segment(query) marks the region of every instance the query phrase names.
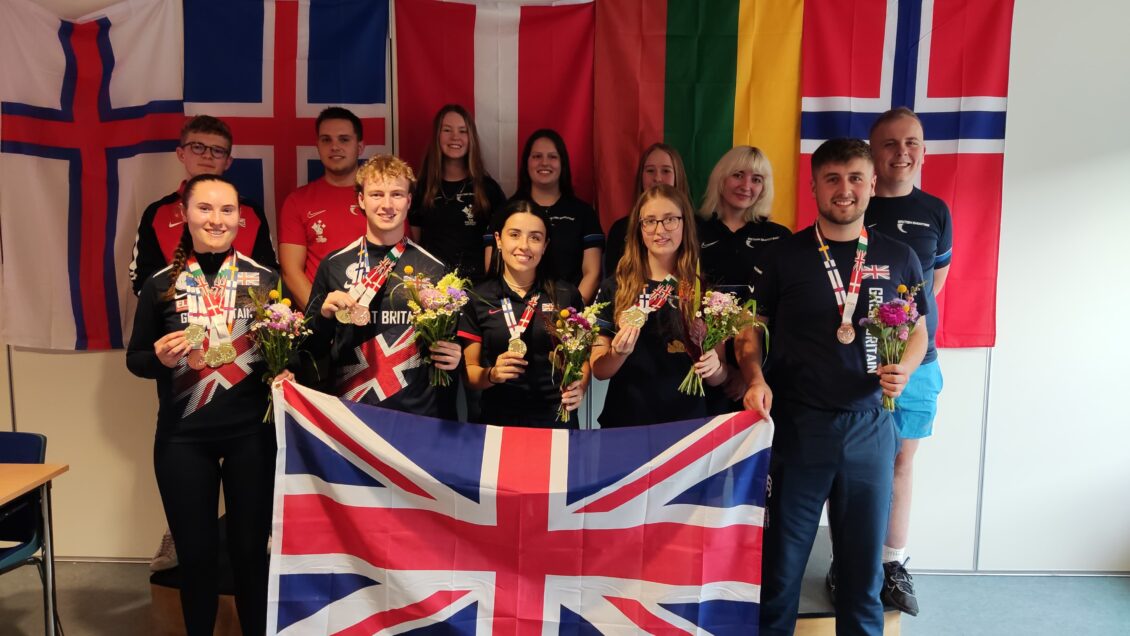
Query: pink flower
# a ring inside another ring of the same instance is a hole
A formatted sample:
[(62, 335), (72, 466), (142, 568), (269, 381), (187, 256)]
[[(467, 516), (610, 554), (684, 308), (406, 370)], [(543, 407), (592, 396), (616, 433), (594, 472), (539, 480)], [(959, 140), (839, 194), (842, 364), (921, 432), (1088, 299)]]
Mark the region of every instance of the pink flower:
[(904, 341), (908, 340), (910, 329), (904, 326), (899, 329), (897, 333), (898, 340)]
[(906, 301), (895, 300), (880, 306), (878, 310), (879, 321), (885, 326), (892, 327), (902, 326), (906, 322), (908, 317), (904, 307)]

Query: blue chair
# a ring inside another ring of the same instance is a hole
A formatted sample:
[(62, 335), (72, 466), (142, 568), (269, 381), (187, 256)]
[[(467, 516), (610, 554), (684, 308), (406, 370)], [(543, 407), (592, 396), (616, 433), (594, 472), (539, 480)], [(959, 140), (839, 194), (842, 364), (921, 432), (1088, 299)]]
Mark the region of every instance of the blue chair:
[[(36, 564), (43, 585), (44, 607), (48, 607), (48, 599), (53, 597), (55, 590), (49, 588), (42, 553), (45, 527), (42, 513), (40, 488), (30, 492), (0, 507), (0, 542), (16, 544), (6, 547), (0, 547), (0, 575), (28, 564)], [(45, 463), (46, 437), (40, 434), (21, 432), (0, 432), (0, 463)], [(53, 617), (58, 635), (62, 633), (57, 608)]]

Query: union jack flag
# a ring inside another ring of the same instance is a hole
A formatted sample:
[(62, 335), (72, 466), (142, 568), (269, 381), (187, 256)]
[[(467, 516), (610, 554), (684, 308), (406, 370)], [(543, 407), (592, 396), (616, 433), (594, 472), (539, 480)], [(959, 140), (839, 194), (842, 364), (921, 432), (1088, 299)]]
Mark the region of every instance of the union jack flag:
[(873, 279), (890, 280), (890, 265), (868, 265), (863, 267), (861, 271), (863, 279)]
[(750, 412), (671, 424), (596, 431), (575, 431), (470, 425), (431, 419), (349, 402), (288, 383), (275, 395), (278, 447), (269, 602), (269, 634), (478, 634), (645, 633), (755, 634), (757, 630), (765, 486), (773, 428)]
[[(810, 154), (826, 139), (847, 136), (867, 139), (872, 122), (884, 111), (901, 105), (913, 109), (922, 120), (926, 149), (921, 188), (947, 202), (953, 215), (955, 255), (944, 294), (937, 299), (942, 317), (937, 342), (940, 347), (991, 347), (995, 342), (995, 306), (1007, 96), (1013, 0), (855, 0), (805, 0), (802, 46), (801, 159), (798, 169), (798, 192), (811, 188)], [(816, 209), (812, 198), (800, 197), (797, 220), (799, 228), (813, 221)]]

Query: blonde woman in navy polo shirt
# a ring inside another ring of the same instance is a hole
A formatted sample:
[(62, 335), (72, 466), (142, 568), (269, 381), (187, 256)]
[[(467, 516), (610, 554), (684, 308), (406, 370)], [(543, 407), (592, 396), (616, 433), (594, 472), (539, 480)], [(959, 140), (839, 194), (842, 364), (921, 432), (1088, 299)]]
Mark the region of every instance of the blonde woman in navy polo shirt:
[[(500, 228), (494, 235), (500, 259), (497, 275), (476, 286), (462, 317), (458, 334), (463, 341), (466, 379), (469, 388), (482, 390), (480, 421), (487, 424), (577, 428), (576, 409), (580, 404), (589, 381), (589, 371), (585, 368), (583, 378), (560, 391), (548, 357), (555, 345), (545, 328), (545, 320), (554, 320), (559, 309), (571, 306), (580, 309), (584, 304), (575, 285), (554, 280), (549, 261), (544, 257), (551, 241), (552, 227), (544, 211), (527, 201), (511, 201), (504, 207), (499, 219)], [(569, 423), (556, 422), (558, 404), (562, 404), (572, 413)]]

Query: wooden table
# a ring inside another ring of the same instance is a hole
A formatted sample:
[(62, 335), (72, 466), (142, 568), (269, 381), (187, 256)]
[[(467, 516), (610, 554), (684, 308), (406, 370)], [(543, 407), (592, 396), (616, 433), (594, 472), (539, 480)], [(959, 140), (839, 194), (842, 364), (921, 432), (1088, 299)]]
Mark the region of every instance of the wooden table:
[(51, 636), (56, 635), (55, 608), (55, 580), (50, 490), (51, 482), (54, 478), (66, 472), (70, 467), (66, 464), (0, 464), (0, 505), (3, 505), (37, 488), (41, 491), (41, 503), (43, 522), (43, 541), (45, 581), (45, 633)]

